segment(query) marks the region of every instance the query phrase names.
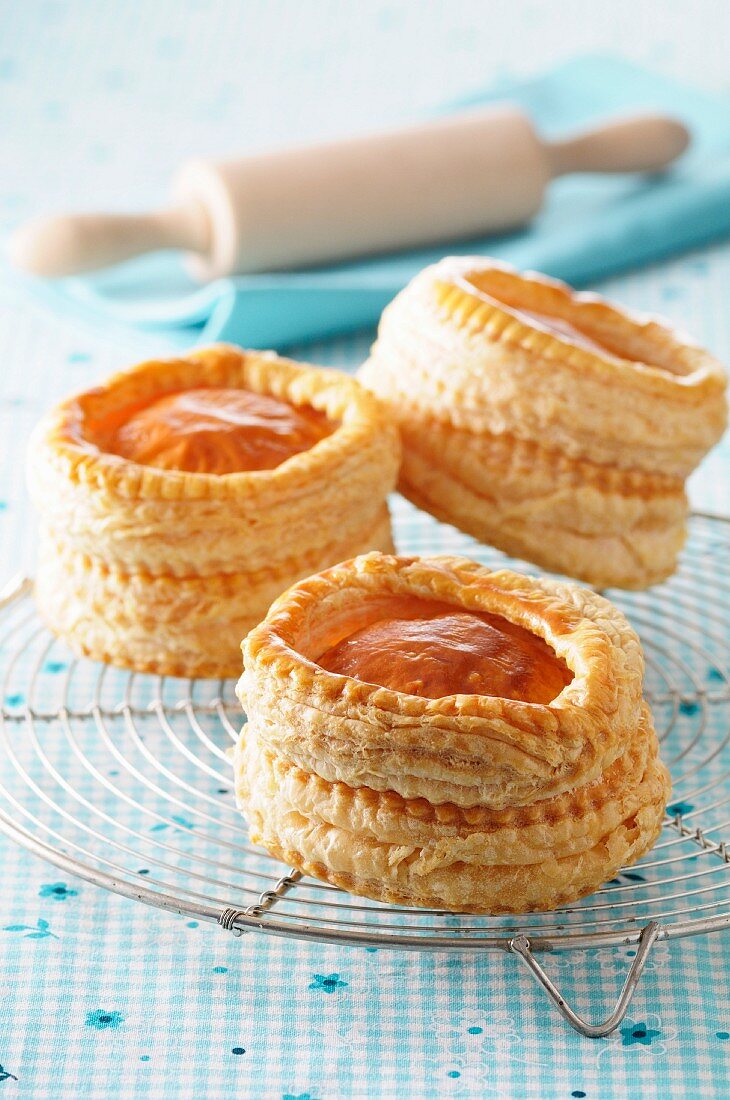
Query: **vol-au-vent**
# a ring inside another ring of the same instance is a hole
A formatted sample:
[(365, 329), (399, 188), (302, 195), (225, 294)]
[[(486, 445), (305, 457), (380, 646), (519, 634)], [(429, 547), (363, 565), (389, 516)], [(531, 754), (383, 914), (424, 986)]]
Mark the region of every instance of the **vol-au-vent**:
[(234, 676), (240, 672), (240, 638), (263, 617), (272, 600), (297, 579), (360, 551), (393, 548), (386, 497), (396, 480), (399, 457), (397, 432), (378, 402), (355, 381), (338, 372), (295, 363), (270, 354), (219, 346), (180, 359), (146, 362), (60, 404), (37, 427), (29, 451), (29, 486), (42, 520), (36, 590), (39, 607), (48, 624), (80, 654), (143, 671), (186, 676)]
[(297, 583), (277, 601), (244, 643), (244, 670), (237, 692), (248, 717), (234, 756), (237, 799), (251, 827), (252, 839), (292, 866), (358, 894), (385, 901), (469, 912), (505, 913), (549, 910), (591, 892), (650, 848), (660, 831), (670, 786), (643, 691), (643, 658), (638, 638), (622, 614), (603, 597), (575, 585), (489, 569), (462, 558), (411, 558), (369, 553)]
[(486, 257), (451, 257), (422, 271), (384, 311), (370, 358), (360, 371), (360, 380), (388, 404), (400, 427), (404, 452), (399, 487), (419, 507), (508, 553), (599, 586), (645, 587), (672, 574), (684, 541), (688, 508), (684, 481), (721, 436), (726, 423), (725, 373), (717, 361), (662, 321), (634, 314), (591, 294), (576, 293), (564, 284), (537, 274), (523, 275)]

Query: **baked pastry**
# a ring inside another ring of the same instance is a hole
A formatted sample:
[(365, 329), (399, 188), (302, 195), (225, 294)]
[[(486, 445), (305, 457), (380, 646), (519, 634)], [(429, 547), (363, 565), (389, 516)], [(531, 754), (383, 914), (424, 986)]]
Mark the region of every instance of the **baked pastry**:
[(36, 591), (39, 608), (52, 629), (67, 640), (75, 652), (137, 670), (184, 676), (226, 676), (240, 673), (240, 641), (284, 588), (299, 578), (350, 555), (369, 549), (393, 549), (386, 498), (396, 479), (399, 456), (397, 431), (377, 401), (353, 380), (337, 372), (294, 363), (274, 355), (219, 346), (180, 359), (146, 362), (62, 403), (37, 427), (29, 452), (29, 487), (42, 519)]
[(388, 403), (400, 425), (404, 450), (399, 489), (419, 507), (506, 552), (599, 586), (644, 587), (671, 575), (683, 543), (688, 506), (683, 482), (721, 435), (726, 422), (725, 375), (718, 362), (661, 321), (631, 313), (592, 294), (576, 293), (564, 284), (537, 274), (522, 275), (486, 257), (452, 257), (422, 271), (384, 311), (370, 358), (360, 371), (360, 381)]
[(552, 909), (592, 891), (650, 848), (660, 831), (670, 787), (643, 692), (643, 658), (638, 638), (622, 614), (602, 596), (573, 584), (496, 571), (458, 557), (417, 558), (367, 554), (302, 581), (281, 596), (244, 642), (244, 670), (237, 691), (248, 718), (234, 752), (236, 798), (250, 825), (252, 839), (290, 865), (350, 891), (384, 901), (470, 912), (509, 913)]

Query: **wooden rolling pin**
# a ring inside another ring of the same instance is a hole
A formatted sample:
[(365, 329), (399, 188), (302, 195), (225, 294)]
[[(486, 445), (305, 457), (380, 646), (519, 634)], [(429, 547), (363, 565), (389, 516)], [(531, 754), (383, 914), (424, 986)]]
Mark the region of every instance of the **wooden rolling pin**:
[(295, 267), (514, 229), (539, 211), (549, 180), (569, 172), (654, 172), (664, 168), (685, 150), (690, 134), (680, 122), (660, 115), (627, 116), (559, 142), (543, 142), (527, 116), (515, 106), (505, 104), (430, 122), (418, 127), (314, 146), (253, 155), (232, 161), (194, 161), (184, 166), (175, 181), (171, 207), (144, 214), (72, 214), (38, 219), (19, 228), (11, 242), (11, 257), (17, 266), (40, 276), (61, 277), (103, 267), (155, 249), (182, 249), (191, 254), (193, 272), (201, 279)]

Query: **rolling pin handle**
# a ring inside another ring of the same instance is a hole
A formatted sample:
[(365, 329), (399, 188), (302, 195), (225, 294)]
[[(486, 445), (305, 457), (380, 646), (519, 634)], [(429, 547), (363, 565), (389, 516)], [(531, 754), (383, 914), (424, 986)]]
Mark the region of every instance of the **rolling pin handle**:
[(690, 141), (690, 133), (686, 126), (678, 120), (657, 114), (648, 114), (618, 119), (563, 140), (546, 144), (545, 149), (553, 177), (575, 172), (621, 173), (626, 172), (657, 172), (663, 170), (685, 151)]
[(209, 247), (210, 227), (204, 208), (195, 202), (143, 214), (72, 214), (38, 218), (21, 227), (11, 239), (9, 246), (10, 258), (15, 265), (32, 274), (51, 278), (68, 276), (105, 267), (150, 251), (173, 248), (202, 253)]

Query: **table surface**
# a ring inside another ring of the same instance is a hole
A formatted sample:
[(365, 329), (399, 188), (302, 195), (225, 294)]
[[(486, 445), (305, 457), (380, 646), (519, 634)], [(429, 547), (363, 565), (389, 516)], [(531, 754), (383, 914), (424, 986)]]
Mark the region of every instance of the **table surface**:
[[(725, 1097), (730, 1094), (730, 968), (721, 934), (658, 947), (624, 1026), (608, 1040), (589, 1043), (558, 1022), (541, 993), (512, 957), (416, 955), (308, 945), (249, 935), (237, 941), (213, 927), (171, 917), (72, 880), (0, 839), (0, 1093), (38, 1097), (265, 1097), (328, 1100), (348, 1096), (397, 1097)], [(666, 72), (727, 94), (730, 8), (721, 0), (693, 3), (566, 0), (557, 5), (496, 2), (448, 5), (313, 2), (202, 2), (183, 8), (166, 0), (147, 5), (28, 0), (13, 10), (13, 32), (0, 47), (0, 230), (7, 231), (24, 216), (52, 206), (140, 206), (163, 198), (170, 173), (184, 156), (253, 148), (275, 141), (338, 134), (411, 118), (496, 80), (534, 73), (577, 52), (610, 48)], [(38, 307), (19, 278), (0, 270), (0, 548), (4, 572), (33, 568), (34, 530), (22, 478), (24, 442), (34, 421), (53, 399), (134, 360), (166, 350), (164, 339), (111, 327), (91, 332)], [(724, 360), (730, 359), (727, 295), (730, 246), (722, 244), (601, 285), (601, 290), (632, 306), (666, 314)], [(573, 956), (555, 972), (583, 1013), (600, 1016), (618, 995), (628, 957), (625, 948)], [(700, 508), (727, 512), (730, 454), (725, 441), (691, 480), (691, 499)], [(297, 349), (302, 358), (347, 367), (363, 359), (370, 336)]]

